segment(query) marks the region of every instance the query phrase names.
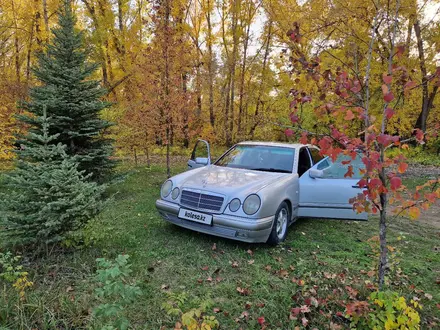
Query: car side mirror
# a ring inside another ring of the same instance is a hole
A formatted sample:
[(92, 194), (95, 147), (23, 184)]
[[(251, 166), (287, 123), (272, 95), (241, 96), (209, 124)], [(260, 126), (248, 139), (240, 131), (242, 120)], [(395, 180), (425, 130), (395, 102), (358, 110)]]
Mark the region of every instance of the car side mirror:
[(205, 166), (208, 165), (208, 158), (204, 157), (196, 157), (195, 159), (195, 163), (201, 165)]
[(322, 178), (324, 174), (325, 173), (321, 170), (315, 169), (310, 169), (309, 171), (309, 175), (310, 177), (315, 179), (318, 178)]

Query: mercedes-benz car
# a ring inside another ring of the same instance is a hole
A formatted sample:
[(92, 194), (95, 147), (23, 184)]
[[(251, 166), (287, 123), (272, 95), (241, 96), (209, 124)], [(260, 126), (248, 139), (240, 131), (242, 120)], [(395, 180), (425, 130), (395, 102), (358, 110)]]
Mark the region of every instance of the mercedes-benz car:
[(188, 162), (188, 171), (172, 177), (164, 182), (160, 190), (161, 197), (156, 202), (156, 207), (163, 219), (173, 224), (200, 232), (247, 242), (265, 242), (275, 245), (285, 240), (290, 224), (301, 217), (354, 220), (367, 220), (367, 213), (356, 213), (349, 201), (353, 197), (362, 192), (358, 185), (363, 165), (359, 157), (350, 162), (354, 172), (353, 176), (347, 177), (347, 162), (343, 155), (333, 162), (329, 157), (322, 157), (316, 147), (300, 144), (265, 142), (242, 142), (235, 145), (227, 151), (212, 164), (209, 143), (199, 139)]

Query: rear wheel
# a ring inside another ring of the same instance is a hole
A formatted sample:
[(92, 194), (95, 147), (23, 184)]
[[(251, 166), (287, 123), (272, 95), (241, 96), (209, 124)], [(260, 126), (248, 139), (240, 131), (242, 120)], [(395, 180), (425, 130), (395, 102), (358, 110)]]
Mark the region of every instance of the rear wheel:
[(271, 233), (268, 239), (267, 243), (272, 245), (276, 245), (284, 241), (287, 235), (288, 225), (290, 217), (290, 213), (289, 208), (286, 202), (282, 202), (275, 215)]

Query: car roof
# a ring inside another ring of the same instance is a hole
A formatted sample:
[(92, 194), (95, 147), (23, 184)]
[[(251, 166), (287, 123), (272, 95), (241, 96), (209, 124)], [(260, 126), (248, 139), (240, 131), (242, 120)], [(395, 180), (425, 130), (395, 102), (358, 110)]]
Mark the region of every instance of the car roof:
[(307, 145), (302, 144), (298, 143), (275, 142), (258, 141), (244, 141), (236, 144), (241, 145), (259, 145), (264, 146), (283, 147), (294, 148), (294, 149), (302, 147)]

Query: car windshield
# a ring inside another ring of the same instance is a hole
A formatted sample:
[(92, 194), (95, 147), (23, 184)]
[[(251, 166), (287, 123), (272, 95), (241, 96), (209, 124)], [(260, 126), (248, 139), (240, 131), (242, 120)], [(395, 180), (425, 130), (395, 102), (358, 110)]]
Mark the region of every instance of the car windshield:
[(281, 147), (257, 145), (236, 145), (218, 160), (214, 165), (226, 167), (247, 169), (261, 171), (287, 173), (292, 173), (295, 149), (286, 147)]

